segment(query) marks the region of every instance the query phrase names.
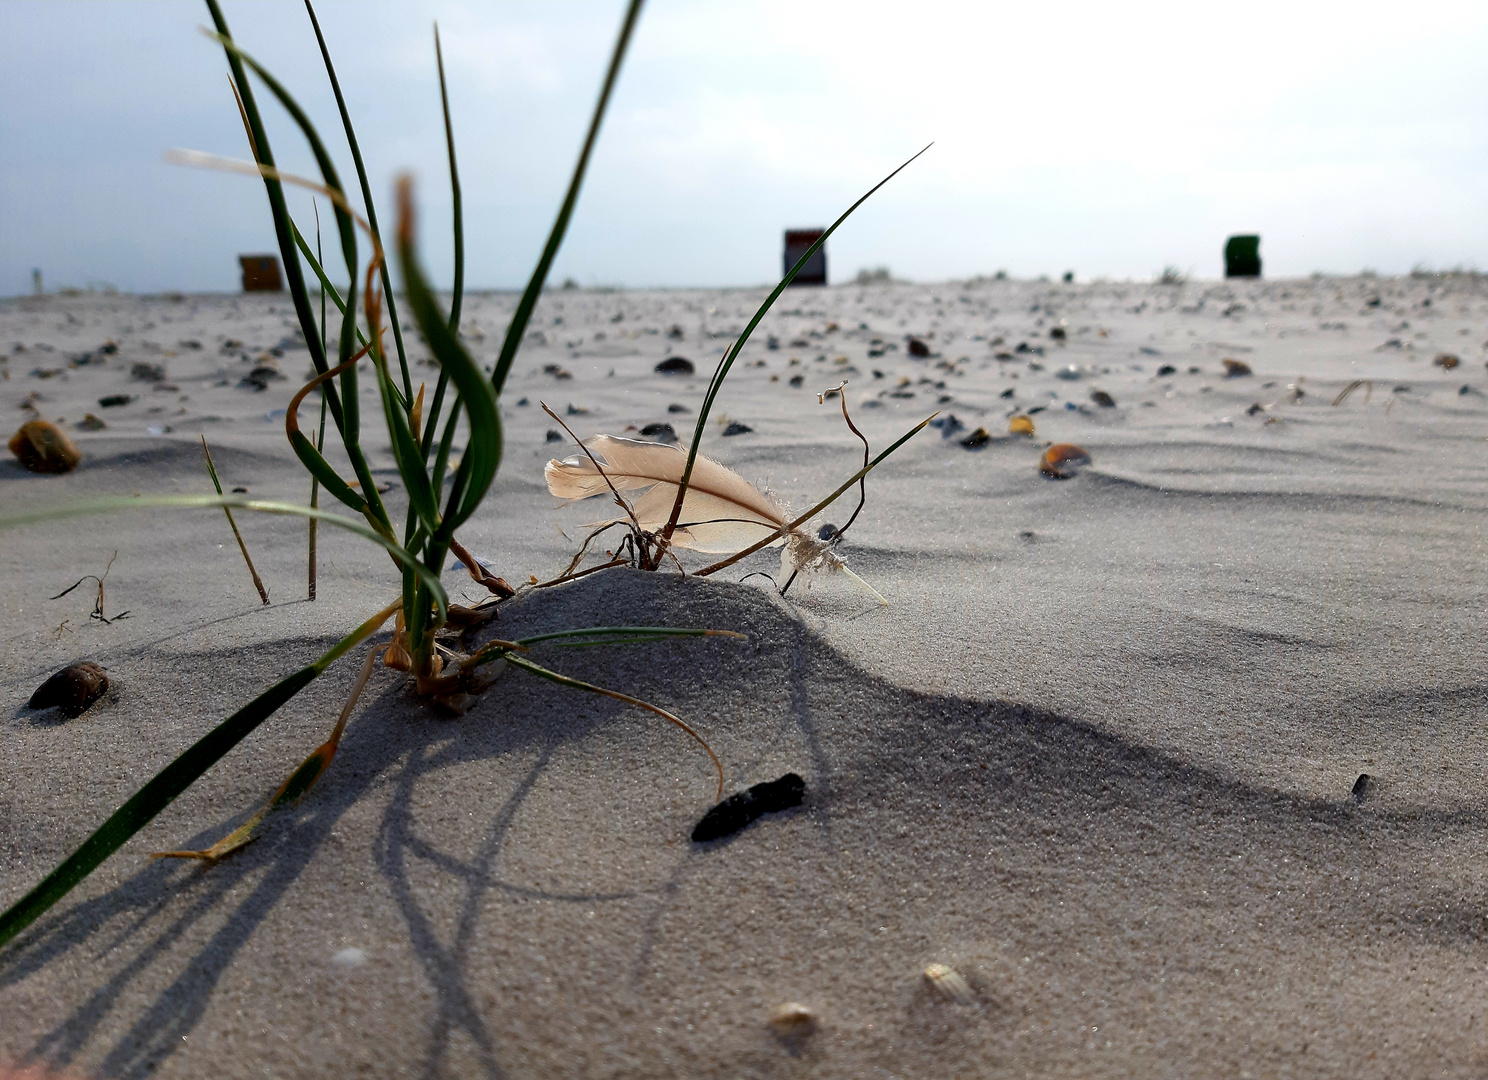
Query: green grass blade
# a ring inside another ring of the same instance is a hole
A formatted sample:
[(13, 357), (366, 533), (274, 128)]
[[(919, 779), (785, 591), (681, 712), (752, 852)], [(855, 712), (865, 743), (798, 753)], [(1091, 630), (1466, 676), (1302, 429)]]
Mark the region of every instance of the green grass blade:
[(611, 60), (583, 147), (564, 200), (537, 265), (512, 317), (490, 382), (499, 397), (552, 263), (562, 242), (571, 216), (576, 205), (591, 153), (596, 142), (602, 121), (625, 54), (642, 6), (642, 0), (631, 0), (612, 54)]
[(430, 532), (438, 527), (438, 514), (420, 446), (411, 433), (407, 416), (399, 406), (396, 389), (387, 370), (385, 360), (379, 359), (376, 370), (386, 423), (391, 437), (391, 446), (396, 465), (408, 491), (411, 509)]
[(400, 186), (400, 220), (398, 254), (407, 299), (422, 333), (441, 368), (448, 373), (457, 390), (468, 419), (469, 439), (461, 464), (465, 482), (459, 500), (451, 502), (432, 542), (445, 542), (475, 509), (497, 474), (502, 454), (502, 429), (496, 394), (445, 320), (419, 266), (413, 244), (413, 215), (411, 181), (405, 179)]
[[(306, 8), (316, 36), (341, 117), (344, 130), (358, 176), (369, 225), (374, 236), (381, 240), (374, 202), (359, 146), (328, 48), (310, 0), (306, 0)], [(386, 259), (380, 271), (390, 324), (399, 361), (406, 399), (405, 407), (411, 407), (413, 391), (396, 303)]]
[(448, 92), (437, 23), (434, 28), (437, 65), (450, 174), (454, 251), (454, 272), (451, 307), (448, 322), (450, 330), (457, 334), (462, 306), (464, 277), (464, 249), (462, 195), (457, 163)]
[(301, 462), (328, 492), (352, 509), (366, 515), (370, 509), (368, 502), (344, 481), (310, 440), (299, 431), (294, 431), (288, 436), (292, 448)]
[(746, 326), (742, 334), (725, 353), (714, 373), (700, 411), (670, 519), (661, 534), (662, 541), (669, 541), (677, 523), (708, 418), (717, 395), (727, 374), (754, 330), (776, 301), (814, 254), (824, 245), (826, 241), (864, 202), (929, 149), (927, 145), (866, 192), (843, 213), (802, 256), (770, 294)]
[(80, 847), (39, 884), (0, 916), (0, 948), (6, 944), (72, 889), (262, 723), (325, 670), (337, 658), (376, 631), (391, 614), (390, 608), (363, 624), (311, 664), (299, 669), (241, 708), (182, 753), (105, 821)]
[[(266, 175), (263, 179), (269, 201), (286, 281), (313, 364), (319, 373), (327, 370), (326, 356), (317, 337), (314, 316), (298, 259), (294, 258), (294, 247), (282, 182)], [(233, 50), (224, 47), (234, 85), (248, 123), (254, 157), (258, 163), (273, 167), (275, 162), (250, 84), (241, 61)], [(216, 0), (204, 0), (218, 33), (231, 42), (231, 33)], [(343, 421), (340, 401), (331, 395), (330, 404), (332, 418), (339, 430)]]
[(366, 523), (327, 511), (299, 505), (237, 496), (177, 495), (149, 495), (140, 497), (124, 496), (106, 496), (58, 506), (36, 508), (0, 516), (0, 530), (66, 518), (133, 509), (162, 508), (190, 509), (231, 507), (266, 513), (313, 518), (355, 534), (381, 546), (404, 568), (412, 571), (429, 591), (437, 606), (441, 624), (447, 611), (448, 601), (438, 577), (395, 541)]

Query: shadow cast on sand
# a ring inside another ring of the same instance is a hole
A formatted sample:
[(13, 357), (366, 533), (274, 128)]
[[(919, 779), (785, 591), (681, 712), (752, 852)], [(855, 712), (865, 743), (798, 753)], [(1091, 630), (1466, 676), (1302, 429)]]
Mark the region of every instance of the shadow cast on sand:
[[(645, 870), (614, 886), (586, 888), (513, 868), (512, 836), (539, 790), (560, 781), (558, 763), (622, 730), (647, 733), (608, 771), (566, 766), (574, 820), (598, 817), (636, 781), (627, 764), (651, 753), (654, 740), (627, 709), (508, 675), (461, 721), (436, 720), (399, 688), (364, 705), (326, 779), (295, 810), (279, 814), (260, 841), (214, 868), (152, 860), (106, 894), (63, 904), (0, 955), (0, 992), (71, 956), (124, 956), (29, 1048), (28, 1059), (137, 1079), (163, 1069), (199, 1030), (219, 984), (308, 873), (321, 874), (336, 827), (359, 807), (378, 821), (367, 873), (379, 875), (429, 993), (427, 1014), (404, 1018), (422, 1040), (410, 1069), (422, 1075), (530, 1075), (547, 1042), (531, 1033), (541, 1010), (488, 992), (474, 973), (505, 955), (503, 912), (558, 909), (571, 928), (582, 912), (635, 913), (625, 956), (617, 961), (628, 985), (574, 990), (582, 1001), (644, 1000), (676, 953), (716, 945), (694, 965), (700, 985), (729, 977), (728, 942), (708, 939), (766, 862), (772, 878), (831, 878), (844, 853), (873, 849), (876, 873), (924, 906), (967, 876), (995, 898), (979, 917), (1031, 955), (1048, 956), (1065, 929), (1018, 921), (1019, 898), (1056, 891), (1111, 948), (1142, 956), (1176, 982), (1226, 979), (1195, 943), (1216, 922), (1240, 920), (1264, 901), (1284, 951), (1289, 936), (1345, 945), (1356, 934), (1477, 953), (1488, 923), (1476, 884), (1429, 883), (1399, 853), (1420, 850), (1445, 833), (1482, 835), (1483, 806), (1442, 813), (1388, 813), (1349, 801), (1307, 801), (1250, 786), (1130, 742), (1085, 721), (1000, 702), (912, 693), (851, 665), (761, 589), (618, 571), (511, 603), (496, 626), (501, 637), (618, 620), (744, 629), (750, 640), (571, 651), (551, 661), (562, 670), (673, 706), (704, 730), (730, 768), (729, 790), (793, 769), (807, 778), (807, 802), (799, 811), (758, 821), (734, 843), (696, 846), (679, 839), (701, 808), (690, 746), (675, 753), (692, 792), (657, 820), (635, 822)], [(1019, 973), (981, 978), (978, 1023), (949, 1041), (921, 992), (901, 994), (901, 1029), (864, 1036), (862, 1054), (903, 1055), (938, 1044), (954, 1064), (1006, 1060)], [(721, 1075), (775, 1075), (798, 1057), (738, 1035), (719, 1048)], [(504, 763), (497, 776), (433, 799), (459, 801), (475, 823), (455, 837), (429, 825), (429, 787)], [(865, 945), (827, 919), (819, 930), (871, 972), (922, 950)], [(641, 1075), (684, 1075), (700, 1064), (668, 1036)], [(1108, 908), (1113, 889), (1126, 909), (1155, 912), (1141, 944)], [(187, 841), (205, 847), (246, 818), (249, 807)], [(799, 840), (761, 853), (768, 836), (789, 834)], [(428, 881), (454, 883), (434, 905)], [(134, 846), (116, 858), (142, 861)]]

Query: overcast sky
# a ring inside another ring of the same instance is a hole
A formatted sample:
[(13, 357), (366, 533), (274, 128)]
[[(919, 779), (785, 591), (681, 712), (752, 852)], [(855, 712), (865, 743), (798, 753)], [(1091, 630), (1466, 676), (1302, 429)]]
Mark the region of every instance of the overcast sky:
[[(655, 0), (645, 10), (554, 278), (621, 286), (757, 285), (779, 275), (781, 229), (823, 224), (925, 142), (936, 145), (845, 225), (828, 248), (834, 281), (875, 265), (922, 282), (996, 272), (1145, 278), (1169, 263), (1202, 277), (1218, 277), (1227, 234), (1259, 231), (1267, 275), (1488, 265), (1488, 3), (1428, 0), (1416, 4), (1253, 0), (1243, 6), (1142, 0), (1051, 3)], [(209, 18), (200, 2), (0, 2), (0, 295), (28, 292), (37, 266), (49, 287), (110, 285), (132, 291), (236, 289), (236, 254), (275, 248), (261, 183), (166, 163), (171, 147), (247, 157), (221, 51), (197, 31)], [(318, 6), (385, 218), (391, 219), (391, 177), (407, 168), (418, 176), (425, 261), (436, 278), (449, 282), (448, 192), (432, 41), (435, 18), (443, 35), (466, 204), (469, 285), (515, 287), (529, 274), (571, 168), (622, 11), (621, 2), (347, 3), (325, 0)], [(235, 37), (295, 91), (339, 156), (348, 183), (353, 173), (303, 5), (285, 0), (223, 1)], [(265, 91), (259, 96), (281, 164), (309, 172), (308, 153)], [(310, 196), (295, 195), (292, 210), (307, 225)]]

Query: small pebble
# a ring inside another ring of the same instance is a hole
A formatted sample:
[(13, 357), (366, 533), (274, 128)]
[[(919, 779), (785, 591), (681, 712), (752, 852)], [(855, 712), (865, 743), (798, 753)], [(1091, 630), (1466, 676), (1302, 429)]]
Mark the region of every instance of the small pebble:
[(960, 440), (960, 445), (965, 448), (976, 449), (986, 445), (992, 438), (991, 433), (984, 427), (979, 426), (976, 430), (966, 437)]
[(691, 375), (695, 373), (695, 365), (688, 359), (678, 356), (674, 356), (666, 359), (657, 364), (654, 369), (657, 373)]
[(668, 413), (673, 414), (686, 414), (691, 411), (687, 406), (680, 403), (671, 403), (667, 409)]
[(79, 661), (55, 673), (34, 692), (28, 703), (29, 709), (37, 710), (57, 707), (65, 717), (74, 718), (82, 714), (94, 701), (108, 690), (109, 680), (101, 666), (89, 661)]
[(1436, 355), (1432, 363), (1446, 370), (1451, 370), (1459, 366), (1461, 360), (1455, 355), (1443, 352)]
[(949, 438), (958, 432), (965, 429), (964, 424), (953, 414), (948, 414), (930, 422), (930, 426), (940, 429), (943, 438)]
[(811, 1033), (817, 1025), (816, 1015), (806, 1006), (797, 1002), (786, 1002), (775, 1007), (771, 1012), (769, 1019), (770, 1026), (777, 1035), (786, 1038), (797, 1038)]
[(827, 523), (822, 525), (818, 531), (818, 538), (823, 541), (829, 541), (837, 535), (838, 527), (831, 523)]
[(131, 378), (139, 381), (156, 382), (163, 381), (166, 374), (164, 366), (142, 362), (137, 362), (131, 366)]
[(573, 378), (572, 373), (555, 363), (551, 363), (543, 366), (543, 373), (553, 376), (556, 380), (567, 380)]
[(650, 423), (640, 429), (640, 435), (647, 438), (653, 438), (660, 442), (669, 443), (675, 443), (679, 441), (674, 427), (669, 423)]
[(1052, 479), (1069, 479), (1076, 475), (1082, 466), (1090, 464), (1092, 460), (1088, 452), (1075, 444), (1056, 444), (1049, 447), (1040, 460), (1040, 472)]
[(1361, 803), (1367, 798), (1375, 786), (1374, 778), (1370, 774), (1361, 773), (1354, 784), (1352, 790), (1351, 795), (1356, 804)]
[(924, 978), (931, 988), (944, 1000), (963, 1004), (973, 999), (973, 994), (970, 987), (962, 976), (948, 965), (933, 962), (925, 968), (923, 974)]
[(1014, 388), (1009, 387), (999, 395), (1000, 398), (1007, 399), (1014, 397), (1015, 393)]
[(565, 436), (559, 431), (549, 428), (546, 432), (545, 441), (549, 443), (564, 441)]
[(1019, 414), (1009, 418), (1009, 435), (1032, 436), (1036, 433), (1034, 423), (1029, 415)]
[(1068, 381), (1072, 381), (1080, 379), (1083, 373), (1077, 365), (1068, 365), (1054, 372), (1056, 378)]
[(926, 358), (930, 356), (931, 351), (927, 343), (923, 340), (917, 337), (910, 337), (905, 348), (909, 356), (916, 358)]
[(805, 782), (797, 773), (788, 773), (777, 780), (754, 785), (748, 789), (730, 796), (709, 810), (694, 828), (690, 838), (697, 844), (723, 838), (737, 833), (763, 814), (780, 811), (799, 805), (804, 798)]
[(45, 420), (31, 420), (22, 425), (9, 441), (9, 449), (23, 466), (31, 472), (46, 474), (58, 474), (70, 472), (80, 463), (82, 456), (73, 442), (57, 425)]
[(129, 404), (136, 399), (131, 395), (123, 394), (116, 394), (103, 397), (97, 401), (100, 406), (105, 408), (123, 406)]
[(103, 430), (107, 427), (106, 423), (96, 415), (88, 412), (83, 419), (76, 425), (80, 430), (91, 431)]
[(1054, 340), (1063, 341), (1067, 339), (1066, 329), (1061, 326), (1056, 326), (1050, 329), (1050, 338)]
[(1172, 364), (1163, 364), (1158, 368), (1156, 373), (1157, 377), (1165, 377), (1177, 374), (1177, 370)]
[[(1232, 359), (1221, 360), (1225, 370), (1224, 378), (1232, 378), (1249, 376), (1253, 374), (1251, 367), (1245, 362)], [(1190, 371), (1195, 372), (1196, 368)]]
[(1092, 401), (1097, 405), (1103, 408), (1115, 408), (1117, 403), (1114, 398), (1107, 392), (1100, 390), (1093, 390), (1090, 396)]
[(754, 429), (747, 425), (735, 421), (729, 423), (722, 433), (723, 436), (736, 436), (752, 432)]

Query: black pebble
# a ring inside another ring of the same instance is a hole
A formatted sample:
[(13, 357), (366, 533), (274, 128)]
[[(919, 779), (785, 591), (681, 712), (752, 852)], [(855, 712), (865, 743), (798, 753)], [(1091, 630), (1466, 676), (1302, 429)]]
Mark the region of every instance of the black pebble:
[(1097, 405), (1104, 408), (1112, 408), (1116, 407), (1116, 400), (1108, 393), (1101, 390), (1094, 390), (1091, 394), (1091, 400)]
[(1057, 326), (1050, 329), (1050, 338), (1054, 340), (1067, 340), (1067, 334), (1065, 328)]
[(926, 358), (930, 356), (930, 349), (926, 342), (921, 339), (912, 336), (908, 341), (906, 348), (907, 353), (912, 357), (919, 358)]
[(1158, 368), (1156, 373), (1157, 377), (1163, 377), (1175, 375), (1178, 371), (1172, 364), (1163, 364)]
[(670, 423), (652, 423), (644, 426), (640, 431), (641, 436), (655, 439), (660, 442), (669, 443), (675, 443), (679, 441), (674, 428)]
[(528, 397), (524, 397), (519, 399), (516, 403), (517, 406), (522, 407), (528, 406), (529, 402)]
[(546, 432), (546, 442), (550, 443), (555, 442), (560, 442), (564, 441), (564, 435), (560, 432), (549, 428)]
[(666, 359), (657, 364), (654, 370), (659, 373), (668, 374), (679, 374), (690, 375), (695, 373), (695, 367), (692, 361), (680, 356), (675, 356)]
[(98, 400), (99, 405), (103, 407), (112, 407), (128, 405), (135, 400), (133, 396), (125, 394), (106, 395)]
[(804, 375), (798, 374), (791, 377), (788, 384), (794, 387), (799, 387), (803, 385), (804, 381)]
[(109, 688), (109, 680), (103, 669), (90, 661), (79, 661), (54, 674), (35, 691), (28, 702), (28, 707), (34, 710), (58, 707), (65, 717), (76, 718)]
[(1362, 803), (1369, 795), (1375, 785), (1374, 779), (1370, 774), (1361, 773), (1352, 788), (1352, 798), (1357, 803)]
[(668, 406), (668, 412), (671, 414), (685, 414), (690, 412), (688, 407), (680, 403), (673, 403)]
[(960, 445), (969, 449), (978, 449), (991, 441), (991, 435), (985, 427), (978, 427), (975, 431), (960, 441)]
[(709, 810), (694, 828), (690, 838), (696, 843), (703, 843), (736, 834), (763, 814), (781, 811), (802, 804), (805, 788), (804, 780), (796, 773), (788, 773), (777, 780), (757, 784), (744, 791), (730, 796)]
[(724, 436), (734, 436), (752, 432), (754, 429), (744, 424), (737, 422), (730, 422), (721, 434)]
[(834, 524), (828, 523), (822, 525), (818, 531), (818, 538), (823, 541), (830, 541), (836, 536), (838, 529)]
[(1015, 394), (1015, 389), (1010, 387), (1005, 390), (999, 395), (1001, 398), (1008, 399), (1013, 398)]

